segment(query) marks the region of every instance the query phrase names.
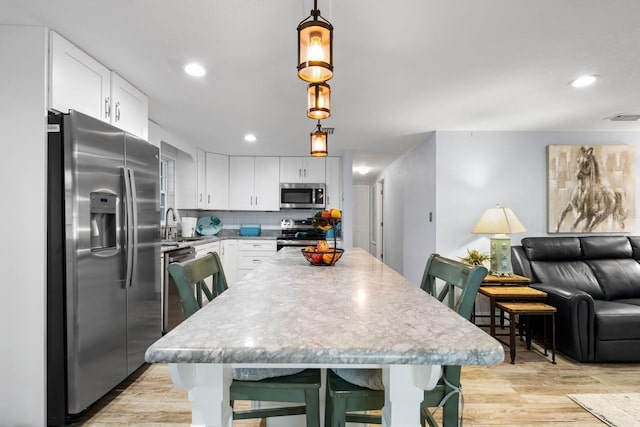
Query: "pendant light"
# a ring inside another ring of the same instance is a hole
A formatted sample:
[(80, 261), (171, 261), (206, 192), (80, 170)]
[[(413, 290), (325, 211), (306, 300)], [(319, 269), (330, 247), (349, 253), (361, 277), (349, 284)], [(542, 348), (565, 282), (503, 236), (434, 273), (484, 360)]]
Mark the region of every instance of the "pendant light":
[(316, 130), (310, 134), (311, 150), (311, 156), (316, 157), (326, 157), (328, 154), (328, 137), (327, 133), (322, 131), (319, 119)]
[(330, 97), (331, 89), (329, 85), (325, 83), (313, 83), (308, 86), (308, 105), (307, 116), (312, 119), (317, 120), (323, 120), (331, 116), (330, 107)]
[(309, 16), (298, 25), (298, 76), (303, 80), (312, 83), (319, 83), (324, 82), (332, 78), (333, 74), (332, 51), (333, 53), (333, 26), (327, 20), (320, 16), (320, 12), (317, 8), (317, 0), (314, 0), (314, 8)]

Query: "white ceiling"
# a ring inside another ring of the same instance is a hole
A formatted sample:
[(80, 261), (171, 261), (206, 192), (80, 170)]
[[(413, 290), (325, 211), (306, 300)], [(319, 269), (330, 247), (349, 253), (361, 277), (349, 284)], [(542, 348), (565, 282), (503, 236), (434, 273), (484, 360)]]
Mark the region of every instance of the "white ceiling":
[[(332, 116), (322, 124), (336, 129), (329, 141), (330, 155), (337, 155), (351, 149), (354, 165), (373, 166), (375, 172), (434, 130), (528, 130), (540, 131), (573, 130), (640, 130), (640, 122), (610, 122), (607, 118), (618, 113), (640, 113), (640, 0), (318, 0), (318, 7), (334, 26), (334, 78), (329, 81), (332, 88)], [(0, 24), (47, 25), (132, 82), (150, 97), (150, 119), (182, 139), (209, 151), (235, 155), (309, 155), (309, 135), (316, 123), (306, 117), (306, 84), (296, 77), (296, 26), (312, 9), (312, 0), (0, 0)], [(569, 81), (584, 73), (602, 76), (594, 86), (579, 91), (569, 86)], [(200, 81), (184, 74), (181, 67), (188, 61), (200, 61), (209, 71)], [(259, 142), (250, 145), (242, 140), (246, 132), (256, 133)]]

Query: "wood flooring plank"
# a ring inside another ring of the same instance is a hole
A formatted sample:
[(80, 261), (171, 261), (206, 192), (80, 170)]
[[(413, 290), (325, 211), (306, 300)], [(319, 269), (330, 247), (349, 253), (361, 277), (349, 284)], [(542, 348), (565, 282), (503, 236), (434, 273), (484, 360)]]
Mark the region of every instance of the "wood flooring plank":
[[(509, 349), (505, 346), (507, 361), (494, 367), (466, 366), (462, 367), (462, 379), (465, 405), (464, 412), (464, 423), (465, 427), (506, 426), (522, 427), (547, 426), (603, 427), (604, 424), (566, 396), (567, 394), (640, 392), (640, 364), (608, 364), (578, 363), (558, 353), (556, 366), (541, 354), (541, 347), (534, 343), (532, 351), (528, 351), (521, 340), (517, 340), (516, 364), (512, 365), (508, 360)], [(171, 383), (167, 364), (146, 365), (90, 408), (81, 418), (77, 425), (96, 427), (112, 427), (122, 425), (146, 427), (155, 426), (184, 426), (190, 424), (191, 408), (186, 392), (175, 389)], [(266, 427), (261, 420), (233, 421), (233, 427)], [(236, 402), (237, 405), (249, 406), (249, 402)]]

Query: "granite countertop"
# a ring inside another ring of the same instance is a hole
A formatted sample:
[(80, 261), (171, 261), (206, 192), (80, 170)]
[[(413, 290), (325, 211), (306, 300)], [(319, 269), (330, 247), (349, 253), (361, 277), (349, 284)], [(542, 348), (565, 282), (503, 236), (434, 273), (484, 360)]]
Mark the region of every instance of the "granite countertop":
[(197, 240), (177, 241), (175, 242), (171, 241), (168, 245), (164, 241), (161, 247), (161, 252), (163, 253), (186, 247), (192, 247), (223, 240), (232, 239), (263, 240), (274, 240), (281, 234), (281, 230), (262, 230), (260, 236), (239, 236), (239, 229), (224, 229), (214, 236), (201, 236), (201, 238)]
[(501, 362), (504, 357), (503, 346), (490, 336), (420, 289), (413, 286), (401, 275), (361, 249), (346, 250), (340, 261), (333, 267), (311, 266), (295, 248), (284, 248), (274, 256), (262, 262), (256, 269), (150, 347), (146, 353), (146, 362), (191, 363), (265, 363), (338, 365), (343, 364), (390, 364), (491, 365)]

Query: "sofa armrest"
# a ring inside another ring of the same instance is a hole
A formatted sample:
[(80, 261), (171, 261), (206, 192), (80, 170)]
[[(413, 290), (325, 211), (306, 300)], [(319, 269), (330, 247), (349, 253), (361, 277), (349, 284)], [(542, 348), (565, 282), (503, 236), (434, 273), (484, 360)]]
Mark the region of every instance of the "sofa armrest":
[(556, 321), (556, 339), (558, 348), (579, 362), (593, 361), (595, 357), (594, 326), (594, 302), (592, 296), (582, 290), (541, 283), (532, 283), (531, 287), (548, 293), (547, 303), (557, 308)]

